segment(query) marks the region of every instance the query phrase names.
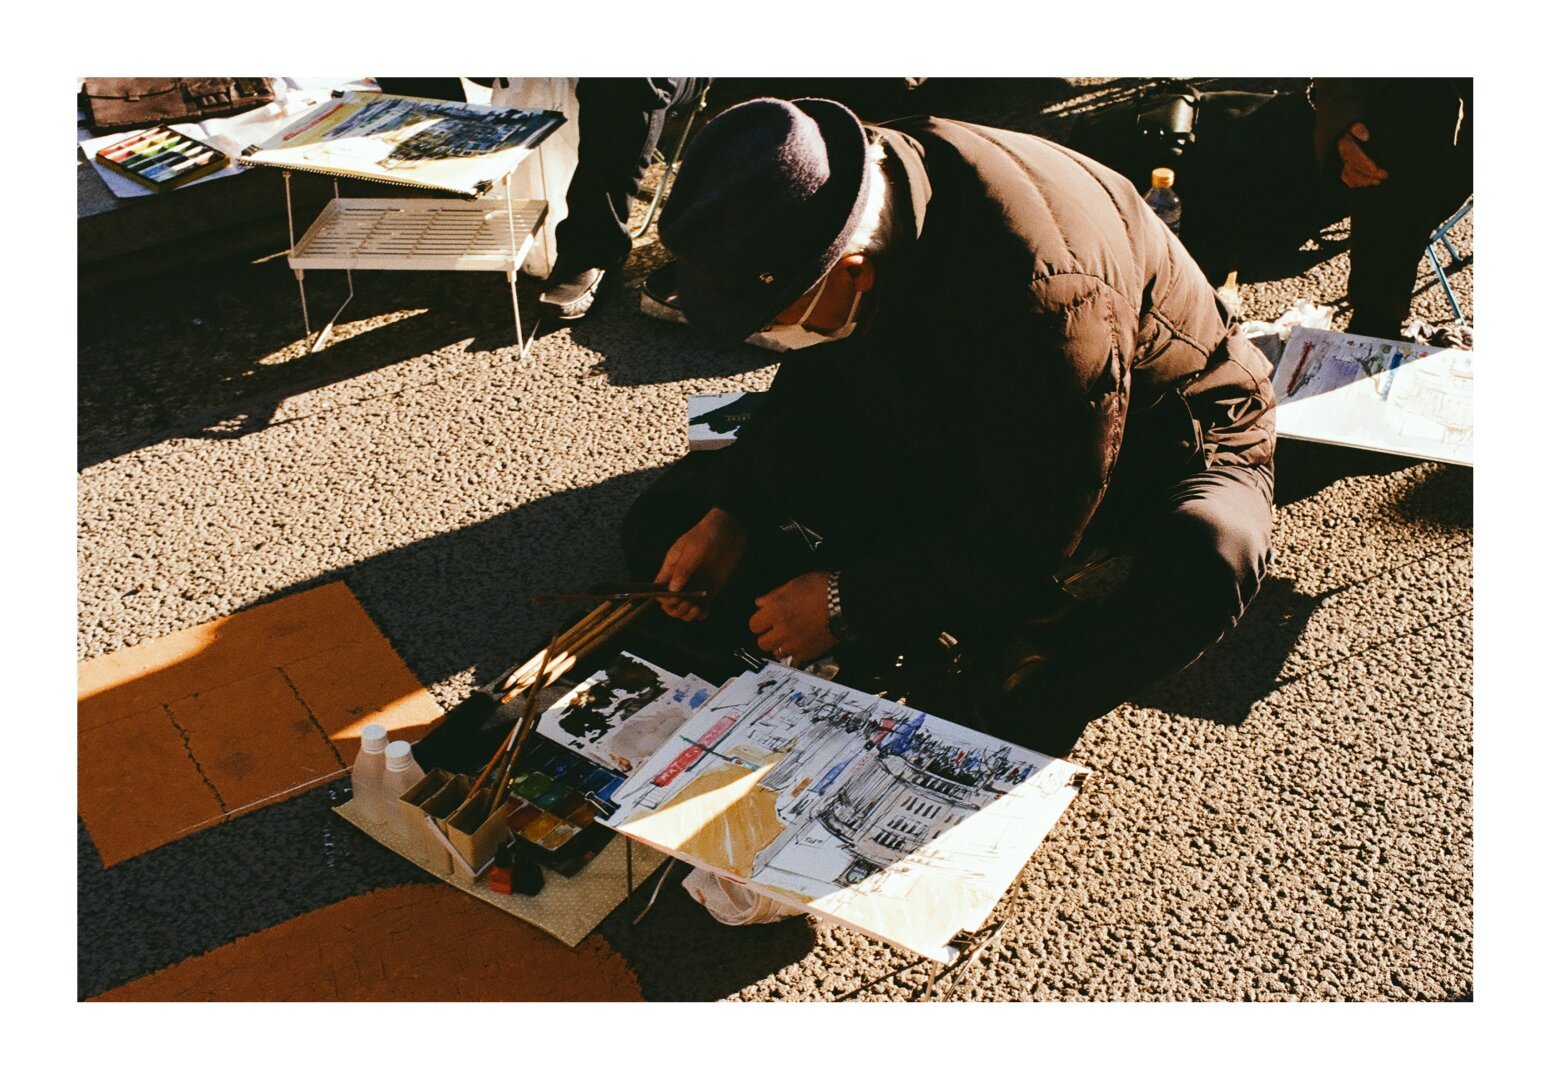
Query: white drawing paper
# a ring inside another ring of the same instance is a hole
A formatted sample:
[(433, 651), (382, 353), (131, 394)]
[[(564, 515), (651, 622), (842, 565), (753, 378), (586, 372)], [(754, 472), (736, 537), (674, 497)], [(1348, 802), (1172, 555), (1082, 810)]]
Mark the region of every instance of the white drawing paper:
[(1272, 377), (1277, 399), (1276, 426), (1279, 435), (1465, 465), (1473, 465), (1473, 352), (1299, 327), (1291, 332)]
[(763, 397), (762, 391), (739, 393), (693, 394), (688, 398), (688, 434), (689, 446), (692, 451), (721, 449), (735, 442), (742, 427)]
[(682, 681), (679, 677), (627, 652), (622, 652), (604, 668), (579, 684), (542, 713), (537, 723), (539, 734), (609, 768), (616, 767), (604, 748), (616, 732), (624, 727), (640, 709), (677, 687)]
[(613, 797), (620, 807), (606, 824), (680, 858), (925, 956), (950, 960), (947, 944), (958, 931), (978, 929), (1076, 793), (1086, 770), (909, 708), (773, 663), (735, 679), (695, 713)]

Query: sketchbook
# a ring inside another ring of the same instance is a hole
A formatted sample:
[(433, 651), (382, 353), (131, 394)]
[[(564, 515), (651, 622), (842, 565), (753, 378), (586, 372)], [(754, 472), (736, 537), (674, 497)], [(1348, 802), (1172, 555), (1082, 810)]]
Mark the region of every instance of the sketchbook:
[(693, 394), (688, 399), (688, 440), (690, 451), (722, 449), (735, 442), (743, 425), (747, 422), (763, 397), (763, 392), (754, 391), (745, 393)]
[(612, 797), (619, 808), (604, 824), (684, 861), (741, 882), (776, 900), (836, 921), (923, 956), (949, 962), (956, 953), (949, 943), (958, 933), (978, 929), (1079, 790), (1087, 770), (909, 708), (775, 663), (733, 679), (689, 717)]
[(1292, 330), (1272, 377), (1277, 399), (1276, 421), (1278, 436), (1354, 447), (1467, 466), (1473, 465), (1473, 352), (1301, 327)]
[(323, 103), (260, 144), (247, 147), (240, 156), (239, 165), (261, 165), (452, 192), (472, 197), (488, 193), (497, 181), (511, 173), (535, 147), (564, 122), (562, 114), (467, 103), (436, 101), (352, 90)]

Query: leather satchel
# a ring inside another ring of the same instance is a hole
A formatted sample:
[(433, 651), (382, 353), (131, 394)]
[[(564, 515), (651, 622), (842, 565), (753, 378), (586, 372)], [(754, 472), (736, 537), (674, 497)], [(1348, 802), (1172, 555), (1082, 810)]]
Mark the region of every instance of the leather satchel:
[(273, 81), (264, 77), (161, 77), (157, 78), (89, 78), (84, 80), (83, 93), (87, 125), (95, 134), (238, 113), (272, 102), (276, 98)]

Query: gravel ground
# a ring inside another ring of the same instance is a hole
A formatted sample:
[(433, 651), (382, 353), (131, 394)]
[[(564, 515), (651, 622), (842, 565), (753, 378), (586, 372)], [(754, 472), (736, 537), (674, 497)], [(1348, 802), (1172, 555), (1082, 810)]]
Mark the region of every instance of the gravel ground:
[[(684, 448), (684, 401), (688, 393), (762, 388), (773, 374), (772, 355), (744, 347), (718, 350), (636, 311), (636, 287), (664, 255), (650, 233), (593, 317), (568, 329), (546, 328), (525, 361), (514, 350), (500, 275), (362, 274), (338, 342), (304, 356), (294, 281), (282, 260), (203, 267), (81, 297), (79, 321), (79, 659), (94, 657), (327, 581), (344, 579), (436, 699), (450, 706), (546, 631), (526, 595), (620, 572), (615, 532), (627, 505)], [(1472, 995), (1472, 472), (1302, 443), (1280, 447), (1276, 558), (1263, 591), (1236, 632), (1201, 662), (1092, 724), (1072, 754), (1096, 773), (998, 908), (1004, 935), (937, 995), (957, 999), (1458, 1000)], [(336, 824), (325, 788), (105, 870), (79, 828), (79, 994), (86, 997), (335, 899), (424, 877)], [(631, 962), (649, 999), (904, 999), (921, 990), (926, 973), (906, 955), (850, 932), (801, 920), (738, 931), (715, 924), (675, 887), (639, 927), (617, 912), (602, 931)], [(894, 90), (857, 106), (870, 115), (924, 110), (1058, 136), (1075, 111), (1135, 90), (1144, 80), (1036, 80), (941, 83), (917, 100)], [(1300, 297), (1338, 305), (1345, 295), (1344, 223), (1310, 239), (1298, 272), (1244, 284), (1245, 317), (1273, 319)], [(1430, 270), (1418, 276), (1417, 314), (1442, 324), (1450, 315)], [(314, 311), (342, 299), (342, 283), (321, 272), (311, 278)], [(738, 80), (719, 85), (720, 97), (809, 88)], [(1450, 278), (1470, 321), (1472, 271), (1468, 264)], [(256, 886), (237, 891), (225, 884), (239, 864)], [(1469, 219), (1454, 234), (1462, 255), (1474, 250)], [(1295, 83), (1233, 80), (1235, 88)]]

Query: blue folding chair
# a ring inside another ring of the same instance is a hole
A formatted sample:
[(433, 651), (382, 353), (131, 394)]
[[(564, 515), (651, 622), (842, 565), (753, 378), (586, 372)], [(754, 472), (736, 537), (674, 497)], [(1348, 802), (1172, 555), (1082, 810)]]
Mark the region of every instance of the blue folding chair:
[(1448, 236), (1449, 230), (1473, 210), (1473, 194), (1454, 214), (1441, 224), (1428, 241), (1426, 252), (1456, 319), (1463, 321), (1462, 312), (1442, 266), (1435, 247), (1441, 242), (1447, 250), (1452, 260), (1452, 265), (1457, 265), (1463, 261), (1460, 255), (1453, 247)]

